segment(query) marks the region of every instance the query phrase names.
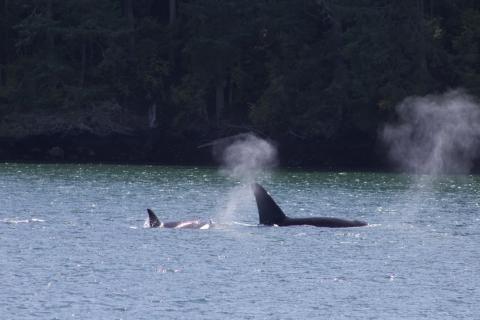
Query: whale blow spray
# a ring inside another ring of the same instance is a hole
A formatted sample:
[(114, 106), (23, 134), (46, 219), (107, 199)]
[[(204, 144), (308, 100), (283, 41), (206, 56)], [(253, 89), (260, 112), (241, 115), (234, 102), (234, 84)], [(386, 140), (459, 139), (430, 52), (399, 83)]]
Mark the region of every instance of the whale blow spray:
[(406, 99), (396, 107), (399, 121), (395, 124), (388, 124), (383, 131), (383, 138), (389, 149), (389, 157), (405, 171), (421, 174), (464, 173), (470, 170), (474, 159), (478, 155), (480, 139), (480, 107), (473, 97), (460, 90), (452, 90), (440, 95), (430, 95), (423, 97), (411, 97)]
[(277, 164), (277, 150), (273, 144), (251, 133), (246, 134), (242, 134), (233, 139), (230, 143), (217, 146), (214, 151), (221, 163), (221, 173), (239, 182), (239, 185), (233, 188), (227, 195), (226, 204), (221, 210), (217, 217), (220, 221), (231, 221), (235, 213), (242, 205), (247, 204), (253, 199), (250, 188), (250, 184), (254, 182), (259, 175), (267, 173), (271, 169)]
[(253, 182), (255, 178), (258, 174), (275, 166), (277, 162), (277, 149), (269, 142), (256, 136), (256, 135), (249, 133), (234, 141), (221, 152), (222, 172), (227, 175), (247, 183)]

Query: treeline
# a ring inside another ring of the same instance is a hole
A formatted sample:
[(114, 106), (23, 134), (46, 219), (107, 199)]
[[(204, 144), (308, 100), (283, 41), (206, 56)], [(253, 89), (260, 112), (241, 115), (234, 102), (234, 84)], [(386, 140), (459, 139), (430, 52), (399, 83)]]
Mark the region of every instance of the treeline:
[(281, 141), (299, 152), (315, 154), (323, 144), (350, 154), (353, 147), (365, 145), (364, 151), (372, 151), (379, 126), (394, 114), (394, 106), (406, 96), (440, 92), (448, 88), (462, 87), (480, 97), (480, 1), (471, 0), (111, 0), (0, 0), (0, 136), (19, 136), (88, 132), (95, 135), (126, 134), (140, 130), (151, 130), (150, 137), (160, 136), (165, 145), (173, 137), (201, 143), (213, 138), (250, 130)]

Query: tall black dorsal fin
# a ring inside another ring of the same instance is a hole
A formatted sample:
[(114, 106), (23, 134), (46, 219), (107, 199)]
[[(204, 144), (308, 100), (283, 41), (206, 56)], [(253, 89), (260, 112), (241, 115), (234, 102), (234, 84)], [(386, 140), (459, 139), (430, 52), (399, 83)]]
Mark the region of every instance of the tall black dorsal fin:
[(153, 228), (160, 227), (161, 223), (157, 216), (155, 214), (151, 209), (147, 209), (147, 210), (149, 217), (149, 224), (151, 228)]
[(267, 192), (260, 184), (254, 183), (252, 187), (256, 201), (259, 215), (259, 224), (269, 225), (280, 224), (286, 217), (286, 216), (281, 209)]

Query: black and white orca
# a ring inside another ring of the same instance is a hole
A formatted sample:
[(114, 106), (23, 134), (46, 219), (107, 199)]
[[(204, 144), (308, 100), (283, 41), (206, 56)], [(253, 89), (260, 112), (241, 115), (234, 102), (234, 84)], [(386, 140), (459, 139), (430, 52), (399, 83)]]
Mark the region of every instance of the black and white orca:
[(208, 229), (212, 227), (212, 221), (207, 222), (203, 222), (199, 220), (174, 221), (170, 222), (164, 222), (160, 221), (156, 215), (151, 209), (147, 209), (148, 214), (149, 218), (149, 228), (162, 228), (185, 229)]
[(280, 226), (309, 225), (319, 227), (338, 228), (367, 226), (367, 223), (363, 221), (353, 220), (346, 220), (337, 218), (325, 217), (291, 218), (285, 215), (281, 208), (277, 205), (273, 199), (261, 185), (254, 183), (252, 187), (256, 201), (259, 215), (259, 223), (265, 225), (271, 226), (275, 225)]

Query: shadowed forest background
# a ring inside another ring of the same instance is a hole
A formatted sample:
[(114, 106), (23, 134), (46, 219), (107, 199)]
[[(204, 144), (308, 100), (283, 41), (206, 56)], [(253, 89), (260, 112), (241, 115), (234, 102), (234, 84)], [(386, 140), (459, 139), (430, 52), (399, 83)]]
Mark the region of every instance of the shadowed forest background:
[(461, 87), (473, 96), (480, 97), (480, 0), (242, 0), (0, 0), (0, 160), (149, 162), (176, 164), (209, 164), (212, 160), (210, 149), (197, 147), (218, 138), (250, 131), (277, 143), (282, 164), (325, 167), (380, 168), (385, 166), (386, 155), (377, 135), (385, 124), (395, 118), (395, 106), (408, 96), (443, 92), (448, 89)]

